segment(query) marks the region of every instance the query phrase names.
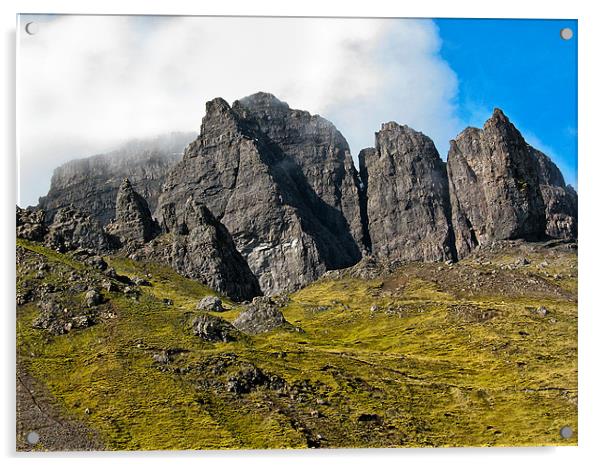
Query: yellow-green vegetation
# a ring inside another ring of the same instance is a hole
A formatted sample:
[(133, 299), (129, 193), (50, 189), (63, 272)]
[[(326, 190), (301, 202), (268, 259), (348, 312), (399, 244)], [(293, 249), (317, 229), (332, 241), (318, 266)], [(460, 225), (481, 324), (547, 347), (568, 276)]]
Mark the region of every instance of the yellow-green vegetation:
[[(293, 294), (282, 313), (297, 330), (287, 328), (256, 336), (243, 336), (231, 343), (208, 343), (191, 333), (197, 300), (212, 291), (161, 266), (114, 257), (106, 259), (121, 275), (146, 277), (152, 286), (142, 286), (137, 300), (120, 292), (103, 293), (116, 316), (86, 328), (55, 336), (31, 326), (39, 311), (34, 302), (18, 308), (17, 337), (19, 360), (25, 370), (46, 385), (63, 411), (98, 432), (107, 449), (173, 449), (347, 447), (574, 445), (577, 441), (577, 346), (576, 251), (564, 248), (515, 247), (453, 264), (408, 264), (392, 274), (372, 280), (346, 277), (321, 280)], [(24, 241), (19, 245), (53, 263), (82, 268), (79, 262)], [(214, 314), (232, 322), (243, 307), (225, 300), (226, 312)], [(249, 371), (260, 371), (247, 390), (231, 389)], [(558, 432), (564, 426), (572, 427), (576, 435), (564, 440)], [(168, 361), (157, 361), (156, 354), (169, 354)], [(518, 258), (527, 258), (524, 265), (514, 266)]]

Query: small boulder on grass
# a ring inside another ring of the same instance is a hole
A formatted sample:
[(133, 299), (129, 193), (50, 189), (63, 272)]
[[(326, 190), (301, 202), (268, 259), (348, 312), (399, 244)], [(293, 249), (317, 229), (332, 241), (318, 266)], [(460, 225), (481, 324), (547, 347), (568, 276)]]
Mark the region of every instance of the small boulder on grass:
[(96, 306), (102, 303), (102, 298), (100, 294), (97, 290), (93, 289), (86, 291), (85, 297), (85, 301), (87, 306), (90, 307)]
[(203, 340), (211, 342), (228, 342), (235, 341), (237, 336), (237, 331), (230, 323), (223, 319), (209, 314), (203, 314), (195, 319), (193, 323), (193, 332)]
[(215, 296), (206, 296), (200, 300), (196, 306), (197, 310), (208, 311), (221, 312), (225, 310), (223, 307), (221, 299)]

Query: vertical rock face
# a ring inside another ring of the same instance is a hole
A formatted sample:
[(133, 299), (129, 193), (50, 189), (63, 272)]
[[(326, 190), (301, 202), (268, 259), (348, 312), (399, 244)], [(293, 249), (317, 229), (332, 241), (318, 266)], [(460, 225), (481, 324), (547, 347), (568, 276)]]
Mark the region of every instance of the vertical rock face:
[(527, 239), (538, 239), (544, 236), (546, 221), (545, 207), (539, 183), (539, 166), (532, 154), (532, 149), (524, 140), (521, 134), (500, 110), (496, 109), (491, 117), (485, 124), (483, 129), (467, 128), (451, 143), (447, 164), (453, 225), (456, 239), (456, 248), (459, 256), (463, 257), (478, 245), (495, 240), (522, 238)]
[(259, 284), (245, 260), (238, 251), (228, 231), (212, 214), (206, 206), (189, 198), (182, 207), (180, 220), (172, 219), (177, 207), (170, 204), (163, 204), (164, 218), (171, 224), (177, 224), (177, 228), (168, 234), (157, 238), (133, 253), (131, 257), (142, 260), (153, 260), (169, 265), (180, 274), (199, 281), (237, 301), (250, 299), (261, 294)]
[(546, 227), (545, 232), (548, 237), (566, 239), (577, 239), (578, 209), (578, 199), (576, 191), (570, 185), (566, 185), (563, 177), (557, 166), (553, 163), (549, 157), (536, 149), (532, 149), (532, 153), (538, 163), (538, 169), (540, 187), (546, 211)]
[(159, 201), (157, 217), (167, 231), (177, 230), (182, 222), (183, 208), (187, 197), (203, 202), (230, 232), (237, 247), (259, 280), (262, 290), (268, 294), (293, 290), (317, 278), (327, 269), (347, 267), (361, 258), (361, 248), (354, 239), (361, 237), (361, 227), (357, 178), (348, 155), (346, 142), (331, 124), (320, 118), (290, 109), (286, 104), (267, 94), (259, 94), (235, 103), (232, 108), (221, 98), (208, 102), (199, 137), (189, 145), (182, 161), (171, 170)]
[(146, 200), (134, 190), (128, 178), (125, 178), (119, 188), (116, 198), (116, 217), (115, 221), (107, 226), (107, 231), (119, 239), (120, 244), (142, 244), (148, 242), (159, 233), (159, 228), (157, 223), (153, 219)]
[(298, 185), (307, 189), (302, 193), (318, 214), (325, 213), (320, 220), (327, 224), (329, 229), (337, 234), (347, 249), (352, 250), (365, 244), (360, 214), (359, 195), (359, 178), (350, 153), (347, 141), (331, 122), (317, 115), (312, 115), (306, 111), (292, 109), (271, 94), (260, 92), (234, 102), (232, 109), (247, 119), (252, 119), (273, 145), (300, 168), (299, 172), (291, 171), (291, 176), (300, 178)]
[(366, 211), (373, 256), (389, 260), (410, 260), (435, 261), (455, 258), (453, 232), (451, 227), (447, 176), (445, 166), (432, 141), (428, 137), (405, 126), (392, 122), (383, 124), (381, 131), (376, 134), (376, 148), (363, 150), (360, 154), (360, 172), (363, 184), (367, 187), (367, 204)]
[(174, 133), (147, 140), (135, 140), (112, 152), (69, 162), (55, 169), (48, 194), (39, 200), (39, 207), (46, 209), (48, 220), (52, 219), (58, 209), (70, 206), (90, 214), (104, 226), (115, 218), (115, 207), (116, 195), (121, 182), (125, 177), (129, 178), (135, 190), (147, 200), (151, 211), (155, 209), (162, 184), (169, 169), (180, 159), (187, 144), (195, 138), (195, 133)]

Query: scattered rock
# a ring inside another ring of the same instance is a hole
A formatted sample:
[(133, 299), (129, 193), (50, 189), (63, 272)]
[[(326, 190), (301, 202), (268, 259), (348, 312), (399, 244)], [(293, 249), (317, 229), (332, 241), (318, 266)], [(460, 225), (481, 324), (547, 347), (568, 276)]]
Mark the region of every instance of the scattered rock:
[(221, 299), (215, 296), (206, 296), (200, 300), (197, 304), (196, 309), (198, 310), (220, 312), (224, 311)]
[(44, 220), (45, 218), (45, 213), (43, 210), (34, 208), (22, 209), (17, 206), (16, 211), (16, 234), (17, 238), (21, 238), (32, 241), (42, 242), (48, 230)]
[(249, 393), (259, 387), (265, 387), (274, 390), (282, 390), (286, 385), (284, 380), (278, 376), (265, 374), (262, 370), (254, 366), (250, 366), (243, 369), (233, 376), (229, 377), (226, 387), (227, 391), (231, 392), (238, 395)]
[(170, 357), (168, 352), (166, 351), (160, 351), (162, 352), (152, 354), (152, 357), (155, 362), (159, 364), (168, 364), (170, 361)]

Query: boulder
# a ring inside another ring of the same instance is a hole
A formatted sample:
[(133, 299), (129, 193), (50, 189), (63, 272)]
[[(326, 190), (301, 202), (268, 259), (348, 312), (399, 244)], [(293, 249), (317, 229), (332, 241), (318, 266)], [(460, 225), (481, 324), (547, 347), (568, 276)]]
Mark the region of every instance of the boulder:
[(240, 331), (247, 334), (252, 335), (268, 332), (277, 328), (290, 325), (285, 319), (282, 313), (275, 304), (269, 297), (256, 297), (253, 301), (233, 322), (233, 326)]
[(84, 297), (85, 301), (87, 307), (93, 307), (98, 305), (102, 303), (102, 297), (98, 291), (93, 289), (88, 291), (87, 291)]
[(209, 314), (203, 314), (195, 319), (193, 323), (193, 332), (202, 339), (209, 342), (226, 342), (235, 341), (237, 338), (237, 331), (230, 323), (225, 320)]
[(196, 306), (197, 310), (209, 311), (220, 312), (224, 311), (221, 299), (215, 296), (206, 296), (199, 301)]

